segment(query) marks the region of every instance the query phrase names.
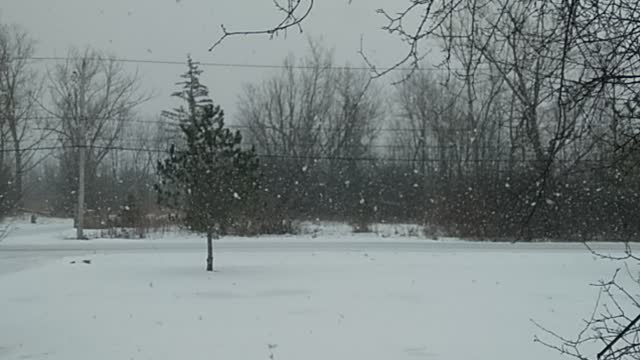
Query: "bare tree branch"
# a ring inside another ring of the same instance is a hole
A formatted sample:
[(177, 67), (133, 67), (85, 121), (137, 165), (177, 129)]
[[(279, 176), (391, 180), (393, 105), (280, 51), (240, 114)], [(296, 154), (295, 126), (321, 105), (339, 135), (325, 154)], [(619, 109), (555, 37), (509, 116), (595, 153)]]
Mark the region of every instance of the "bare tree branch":
[(285, 4), (280, 3), (284, 0), (273, 0), (274, 5), (278, 12), (282, 13), (282, 20), (274, 26), (266, 29), (245, 31), (228, 31), (225, 25), (221, 25), (222, 34), (219, 39), (214, 42), (208, 50), (212, 51), (219, 46), (229, 37), (259, 35), (268, 35), (271, 39), (280, 32), (289, 30), (296, 27), (301, 34), (303, 30), (302, 24), (310, 15), (314, 6), (314, 0), (286, 0)]

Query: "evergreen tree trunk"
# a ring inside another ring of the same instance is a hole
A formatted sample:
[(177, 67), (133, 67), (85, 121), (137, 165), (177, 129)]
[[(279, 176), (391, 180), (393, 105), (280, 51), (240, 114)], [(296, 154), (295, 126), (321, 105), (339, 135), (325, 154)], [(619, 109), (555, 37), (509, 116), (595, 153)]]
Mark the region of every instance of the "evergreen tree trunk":
[(213, 271), (213, 234), (210, 230), (207, 233), (207, 266), (206, 270), (209, 271)]

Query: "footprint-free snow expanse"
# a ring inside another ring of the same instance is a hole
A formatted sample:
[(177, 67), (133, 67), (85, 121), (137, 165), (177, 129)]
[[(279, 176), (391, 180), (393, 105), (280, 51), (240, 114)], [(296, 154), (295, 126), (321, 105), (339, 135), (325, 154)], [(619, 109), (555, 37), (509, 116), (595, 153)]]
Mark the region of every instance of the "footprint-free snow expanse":
[[(442, 244), (386, 238), (367, 250), (367, 237), (344, 238), (354, 246), (343, 246), (335, 239), (324, 243), (321, 236), (288, 250), (286, 244), (296, 242), (295, 237), (241, 241), (225, 248), (223, 240), (216, 258), (218, 272), (204, 272), (204, 252), (197, 249), (103, 253), (51, 258), (29, 268), (0, 274), (0, 359), (58, 359), (62, 360), (167, 359), (277, 359), (306, 360), (349, 359), (383, 360), (396, 359), (561, 359), (557, 354), (532, 341), (535, 335), (541, 335), (531, 318), (563, 334), (572, 335), (581, 327), (581, 320), (591, 312), (597, 291), (588, 284), (610, 277), (619, 263), (597, 259), (580, 245), (528, 244)], [(272, 242), (275, 249), (266, 251)]]

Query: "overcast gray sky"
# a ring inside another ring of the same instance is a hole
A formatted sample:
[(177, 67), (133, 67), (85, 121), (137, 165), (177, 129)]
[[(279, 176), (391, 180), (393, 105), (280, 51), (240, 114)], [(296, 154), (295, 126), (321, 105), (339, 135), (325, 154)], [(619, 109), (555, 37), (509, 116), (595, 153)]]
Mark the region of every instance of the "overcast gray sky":
[[(72, 46), (82, 47), (88, 45), (110, 52), (121, 58), (184, 61), (188, 52), (198, 61), (207, 62), (249, 64), (279, 64), (289, 52), (301, 57), (305, 54), (308, 36), (322, 39), (325, 44), (334, 49), (337, 63), (362, 64), (358, 52), (362, 35), (369, 56), (381, 67), (390, 65), (402, 56), (403, 47), (397, 39), (380, 30), (385, 20), (374, 11), (382, 7), (390, 10), (405, 3), (394, 0), (352, 0), (327, 0), (317, 1), (312, 15), (304, 25), (305, 34), (291, 31), (286, 38), (282, 35), (271, 41), (266, 36), (229, 38), (211, 54), (207, 50), (220, 34), (219, 24), (224, 24), (230, 29), (259, 29), (274, 24), (278, 19), (278, 13), (274, 10), (272, 0), (23, 0), (3, 0), (0, 18), (2, 22), (20, 24), (37, 40), (36, 56), (65, 56), (68, 48)], [(259, 81), (275, 70), (225, 67), (205, 67), (204, 83), (209, 87), (214, 101), (221, 105), (232, 119), (235, 112), (237, 97), (244, 83)], [(139, 109), (142, 114), (149, 116), (173, 106), (169, 96), (179, 75), (185, 70), (183, 65), (130, 65), (132, 70), (138, 69), (144, 89), (153, 90), (155, 97)], [(382, 80), (387, 84), (391, 79)]]

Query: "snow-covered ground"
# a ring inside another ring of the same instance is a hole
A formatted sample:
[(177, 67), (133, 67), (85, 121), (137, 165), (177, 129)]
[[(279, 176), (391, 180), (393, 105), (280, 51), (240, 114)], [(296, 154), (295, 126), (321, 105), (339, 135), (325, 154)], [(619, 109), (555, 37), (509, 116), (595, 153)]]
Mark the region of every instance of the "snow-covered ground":
[[(41, 225), (20, 224), (0, 245), (0, 263), (6, 262), (10, 271), (0, 271), (0, 359), (191, 359), (367, 359), (560, 359), (557, 354), (533, 342), (533, 336), (542, 333), (532, 323), (531, 318), (561, 333), (572, 336), (581, 326), (580, 320), (591, 312), (597, 291), (588, 284), (608, 278), (619, 263), (597, 259), (579, 244), (498, 244), (432, 241), (395, 236), (341, 234), (251, 239), (232, 238), (218, 241), (215, 273), (204, 272), (204, 242), (199, 238), (180, 234), (159, 240), (125, 241), (104, 240), (78, 241), (64, 240), (70, 223), (52, 221)], [(616, 248), (614, 244), (598, 244), (600, 249)]]

